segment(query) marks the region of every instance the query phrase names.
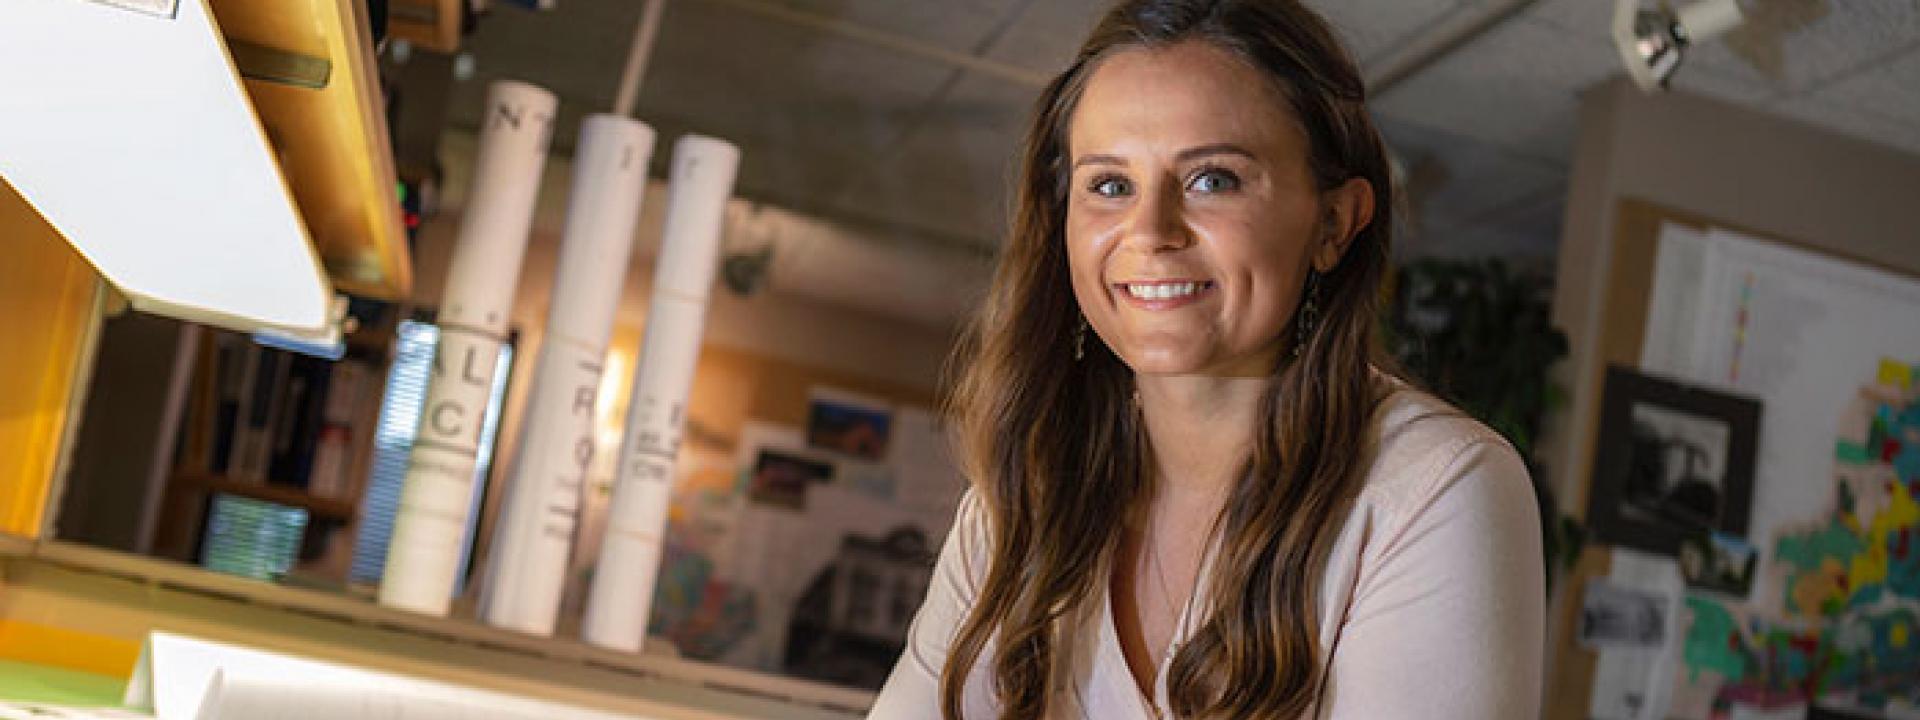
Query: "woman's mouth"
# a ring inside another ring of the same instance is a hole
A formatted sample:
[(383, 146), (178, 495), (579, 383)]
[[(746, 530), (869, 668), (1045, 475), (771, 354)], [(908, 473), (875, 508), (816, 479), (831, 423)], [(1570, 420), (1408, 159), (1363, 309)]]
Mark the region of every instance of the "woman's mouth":
[(1198, 300), (1217, 287), (1213, 281), (1180, 279), (1174, 280), (1140, 281), (1116, 283), (1115, 287), (1121, 291), (1130, 304), (1147, 309), (1162, 310), (1183, 306)]

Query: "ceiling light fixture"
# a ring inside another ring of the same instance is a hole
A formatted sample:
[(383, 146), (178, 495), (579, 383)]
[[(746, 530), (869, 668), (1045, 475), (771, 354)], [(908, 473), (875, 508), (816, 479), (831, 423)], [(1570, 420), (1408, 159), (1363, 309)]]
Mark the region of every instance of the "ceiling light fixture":
[(1737, 0), (1698, 0), (1676, 10), (1664, 4), (1657, 9), (1642, 9), (1638, 0), (1618, 0), (1612, 29), (1614, 40), (1628, 74), (1641, 89), (1648, 92), (1666, 88), (1689, 46), (1712, 39), (1739, 25), (1744, 18)]

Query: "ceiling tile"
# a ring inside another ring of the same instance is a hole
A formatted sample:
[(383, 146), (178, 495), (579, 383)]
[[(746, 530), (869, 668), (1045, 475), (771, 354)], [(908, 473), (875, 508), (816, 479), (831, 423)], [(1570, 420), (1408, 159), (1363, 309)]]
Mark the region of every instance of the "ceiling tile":
[(1004, 36), (986, 52), (988, 58), (1047, 73), (1059, 73), (1072, 61), (1075, 52), (1104, 12), (1112, 5), (1112, 0), (1038, 0), (1028, 5), (1023, 12), (1009, 27)]
[(1540, 0), (1524, 12), (1523, 17), (1557, 26), (1563, 29), (1602, 38), (1609, 36), (1616, 5), (1614, 0)]
[(1669, 86), (1672, 90), (1707, 96), (1750, 107), (1762, 106), (1780, 95), (1778, 87), (1749, 73), (1729, 72), (1717, 67), (1683, 64), (1670, 79)]
[(1392, 119), (1448, 131), (1563, 166), (1567, 164), (1576, 129), (1577, 93), (1617, 72), (1615, 55), (1608, 41), (1519, 17), (1508, 21), (1375, 98), (1373, 110)]
[[(656, 173), (667, 167), (670, 144), (683, 132), (698, 132), (723, 138), (742, 146), (743, 157), (738, 186), (743, 195), (809, 209), (829, 203), (833, 189), (896, 141), (955, 71), (948, 66), (861, 43), (846, 41), (719, 3), (690, 1), (669, 4), (635, 113), (661, 133), (655, 157)], [(503, 37), (483, 47), (476, 44), (480, 73), (455, 88), (449, 120), (460, 127), (475, 124), (487, 81), (510, 76), (544, 85), (561, 95), (562, 109), (554, 143), (557, 152), (569, 151), (581, 113), (608, 108), (625, 54), (624, 40), (596, 53), (588, 53), (594, 33), (554, 35), (544, 44), (508, 38), (518, 33), (489, 19)], [(539, 14), (516, 13), (520, 22), (546, 22)], [(569, 22), (610, 22), (612, 18), (588, 15)], [(550, 15), (593, 6), (568, 3)]]
[(1764, 3), (1748, 3), (1748, 22), (1723, 37), (1692, 48), (1686, 56), (1686, 65), (1713, 68), (1773, 86), (1786, 94), (1814, 91), (1828, 82), (1861, 68), (1875, 66), (1920, 40), (1920, 3), (1908, 0), (1771, 0)]
[[(991, 58), (1046, 72), (1056, 72), (1064, 68), (1098, 19), (1112, 4), (1111, 0), (1036, 0), (1009, 29), (1004, 39), (988, 52)], [(1310, 0), (1309, 4), (1333, 25), (1354, 56), (1365, 61), (1463, 6), (1463, 0)]]
[(937, 234), (981, 244), (997, 243), (1005, 229), (1008, 191), (1035, 90), (974, 74), (962, 79), (896, 150), (861, 167), (854, 180), (838, 193), (832, 206), (835, 211), (860, 212), (893, 225), (924, 228)]
[[(505, 6), (482, 17), (471, 35), (464, 42), (462, 50), (473, 58), (477, 72), (489, 77), (509, 77), (539, 84), (564, 98), (605, 108), (616, 94), (619, 75), (640, 16), (641, 3), (565, 3), (560, 10), (533, 12)], [(456, 103), (450, 108), (456, 113), (466, 110), (477, 115), (486, 83), (468, 82), (455, 90), (473, 90), (470, 103)]]
[(1920, 155), (1920, 122), (1883, 115), (1869, 109), (1851, 106), (1841, 97), (1832, 91), (1791, 98), (1777, 103), (1769, 111), (1912, 154)]
[(888, 0), (753, 0), (786, 7), (823, 18), (841, 20), (861, 27), (879, 30), (918, 40), (947, 49), (968, 52), (975, 51), (1011, 13), (1018, 12), (1023, 5), (1040, 0), (942, 0), (935, 2)]
[(1333, 26), (1347, 44), (1349, 52), (1364, 65), (1462, 6), (1461, 0), (1308, 0), (1307, 4), (1320, 13)]
[[(1744, 0), (1747, 23), (1724, 36), (1691, 48), (1676, 80), (1702, 69), (1740, 83), (1748, 88), (1716, 95), (1731, 99), (1755, 96), (1752, 88), (1765, 86), (1767, 96), (1808, 91), (1858, 68), (1878, 64), (1889, 55), (1920, 40), (1920, 4), (1909, 0)], [(1615, 3), (1611, 0), (1543, 0), (1527, 11), (1525, 17), (1601, 38), (1609, 37)], [(1728, 83), (1707, 82), (1705, 86), (1724, 91)], [(1765, 70), (1755, 63), (1778, 65), (1777, 69)], [(1642, 5), (1651, 7), (1656, 3), (1642, 0)]]
[(1398, 120), (1382, 119), (1379, 124), (1389, 146), (1414, 177), (1417, 197), (1410, 198), (1417, 216), (1424, 222), (1456, 225), (1480, 221), (1503, 209), (1564, 184), (1565, 171), (1559, 167), (1452, 132)]
[(1920, 45), (1916, 45), (1901, 56), (1879, 67), (1868, 69), (1840, 79), (1817, 93), (1819, 97), (1832, 102), (1891, 118), (1900, 119), (1914, 125), (1920, 125)]

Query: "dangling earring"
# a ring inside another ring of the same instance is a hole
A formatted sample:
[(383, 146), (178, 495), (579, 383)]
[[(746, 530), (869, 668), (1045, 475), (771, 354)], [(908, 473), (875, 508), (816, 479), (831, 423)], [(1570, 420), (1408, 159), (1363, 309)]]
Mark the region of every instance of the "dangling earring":
[(1083, 315), (1079, 320), (1077, 325), (1073, 333), (1073, 340), (1074, 360), (1077, 362), (1084, 359), (1085, 352), (1084, 348), (1086, 335), (1088, 328), (1088, 323)]
[(1310, 268), (1305, 284), (1304, 301), (1298, 312), (1299, 316), (1296, 322), (1296, 341), (1292, 355), (1296, 360), (1301, 356), (1306, 345), (1316, 329), (1319, 311), (1318, 305), (1320, 290), (1320, 274), (1315, 270)]

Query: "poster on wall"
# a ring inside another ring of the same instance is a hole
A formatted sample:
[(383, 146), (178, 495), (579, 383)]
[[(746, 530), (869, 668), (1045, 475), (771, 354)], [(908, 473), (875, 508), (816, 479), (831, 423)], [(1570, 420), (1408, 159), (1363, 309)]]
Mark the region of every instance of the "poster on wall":
[[(1899, 718), (1920, 716), (1920, 537), (1920, 318), (1920, 280), (1716, 229), (1702, 233), (1671, 227), (1663, 232), (1642, 360), (1643, 369), (1757, 398), (1769, 409), (1758, 442), (1749, 540), (1754, 557), (1748, 593), (1687, 591), (1670, 651), (1677, 658), (1666, 715), (1674, 718), (1789, 717)], [(1734, 546), (1728, 562), (1741, 562)]]

